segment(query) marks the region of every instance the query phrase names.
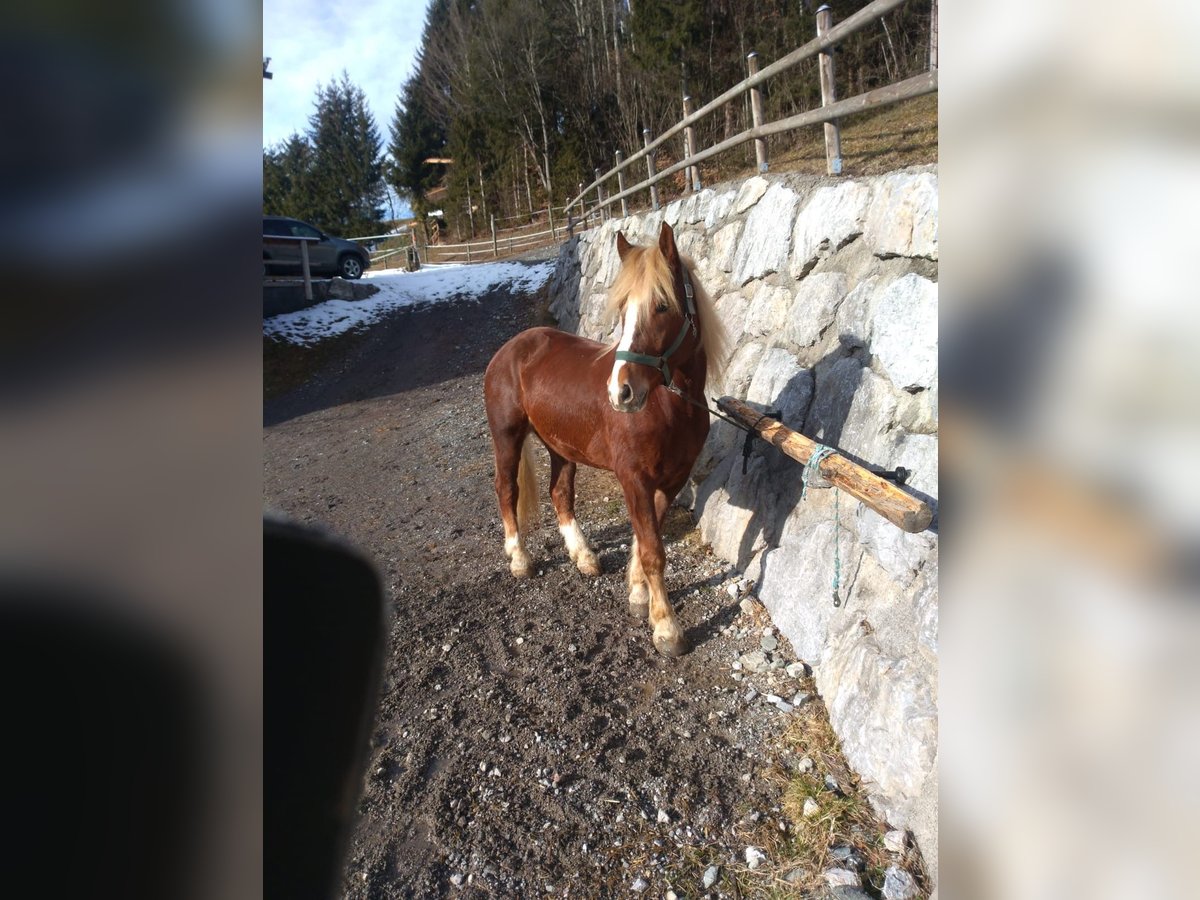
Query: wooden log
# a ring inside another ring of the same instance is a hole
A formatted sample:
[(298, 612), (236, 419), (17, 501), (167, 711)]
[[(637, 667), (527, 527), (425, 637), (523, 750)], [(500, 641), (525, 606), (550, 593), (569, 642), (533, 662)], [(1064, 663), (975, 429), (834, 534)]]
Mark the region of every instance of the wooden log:
[[(858, 499), (896, 526), (909, 533), (918, 533), (925, 530), (932, 521), (932, 511), (928, 505), (900, 489), (895, 485), (835, 452), (822, 460), (819, 465), (819, 473), (830, 482)], [(807, 463), (817, 447), (817, 443), (773, 419), (766, 417), (742, 401), (729, 397), (722, 397), (717, 404), (726, 413), (739, 420), (788, 456), (803, 464)]]

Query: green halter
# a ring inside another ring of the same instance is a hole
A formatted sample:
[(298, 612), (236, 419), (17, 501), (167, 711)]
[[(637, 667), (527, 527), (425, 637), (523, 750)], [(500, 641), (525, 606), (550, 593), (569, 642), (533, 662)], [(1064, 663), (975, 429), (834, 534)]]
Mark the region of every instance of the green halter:
[(686, 311), (683, 324), (679, 333), (669, 348), (660, 357), (623, 350), (616, 351), (616, 360), (645, 365), (659, 369), (663, 376), (665, 385), (669, 390), (674, 386), (668, 360), (681, 346), (689, 328), (696, 337), (697, 329), (695, 318), (696, 311), (691, 280), (686, 268), (681, 266), (686, 303)]

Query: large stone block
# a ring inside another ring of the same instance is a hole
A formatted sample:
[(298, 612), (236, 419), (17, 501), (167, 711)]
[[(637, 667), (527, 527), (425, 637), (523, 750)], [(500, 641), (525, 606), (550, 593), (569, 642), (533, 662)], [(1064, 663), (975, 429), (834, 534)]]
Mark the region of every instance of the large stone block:
[(847, 293), (848, 281), (845, 274), (838, 272), (811, 274), (799, 282), (787, 319), (784, 333), (786, 340), (801, 348), (814, 345), (829, 326), (833, 324), (837, 308)]
[(818, 688), (828, 707), (831, 723), (841, 739), (843, 752), (853, 768), (882, 794), (900, 802), (917, 798), (934, 770), (937, 754), (937, 709), (931, 686), (921, 667), (906, 659), (886, 655), (868, 630), (860, 627), (857, 614), (843, 615), (840, 630), (830, 639), (814, 672)]
[(744, 334), (758, 338), (767, 337), (773, 338), (781, 334), (788, 319), (789, 310), (792, 304), (792, 293), (787, 287), (777, 287), (760, 282), (755, 287), (749, 303), (745, 321), (742, 327)]
[(771, 184), (768, 180), (760, 176), (754, 176), (743, 183), (736, 196), (734, 203), (734, 214), (740, 215), (753, 206), (762, 198)]
[(871, 350), (893, 383), (901, 389), (927, 388), (933, 384), (937, 374), (938, 352), (938, 289), (936, 284), (914, 273), (909, 273), (897, 279), (878, 291), (872, 304), (873, 334)]
[(884, 256), (924, 257), (936, 260), (938, 255), (938, 196), (936, 175), (930, 172), (896, 172), (875, 181), (872, 197), (863, 228), (864, 237), (877, 255)]
[(742, 222), (735, 222), (721, 228), (714, 236), (712, 253), (713, 263), (726, 272), (733, 272), (734, 259), (742, 226)]
[(824, 186), (817, 189), (797, 217), (793, 231), (793, 252), (790, 270), (793, 277), (801, 277), (809, 271), (819, 258), (829, 255), (863, 231), (863, 223), (871, 190), (866, 184), (849, 181), (831, 186)]
[(710, 230), (716, 225), (722, 222), (729, 214), (738, 193), (733, 190), (727, 190), (715, 196), (706, 211), (704, 218), (705, 229)]
[(738, 285), (783, 269), (786, 263), (792, 233), (786, 224), (791, 221), (799, 199), (797, 194), (781, 184), (771, 184), (747, 218), (744, 232), (735, 252), (733, 282)]
[(800, 366), (792, 353), (782, 348), (772, 348), (764, 351), (746, 394), (747, 401), (782, 413), (779, 419), (793, 429), (799, 429), (804, 421), (813, 395), (813, 376), (811, 371)]

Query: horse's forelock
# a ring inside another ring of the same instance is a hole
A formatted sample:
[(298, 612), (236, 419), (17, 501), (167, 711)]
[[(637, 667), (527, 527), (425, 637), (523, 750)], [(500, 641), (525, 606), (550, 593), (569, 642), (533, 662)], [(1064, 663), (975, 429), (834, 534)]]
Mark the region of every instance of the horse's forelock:
[(638, 316), (639, 321), (659, 299), (666, 302), (676, 311), (681, 310), (680, 301), (674, 289), (674, 279), (669, 265), (657, 246), (634, 246), (622, 261), (621, 268), (610, 292), (606, 309), (610, 319), (614, 320), (622, 315), (627, 301), (632, 300), (639, 304)]

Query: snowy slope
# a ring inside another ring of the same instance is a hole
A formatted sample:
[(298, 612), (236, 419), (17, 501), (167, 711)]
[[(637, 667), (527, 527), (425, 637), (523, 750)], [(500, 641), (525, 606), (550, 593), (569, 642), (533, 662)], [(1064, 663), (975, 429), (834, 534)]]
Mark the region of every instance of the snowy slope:
[(548, 280), (554, 268), (553, 262), (530, 265), (508, 262), (471, 265), (441, 265), (427, 267), (415, 272), (368, 272), (364, 277), (380, 288), (379, 292), (364, 300), (330, 300), (309, 308), (266, 318), (263, 323), (264, 335), (301, 345), (312, 345), (326, 338), (368, 326), (393, 310), (415, 305), (459, 299), (474, 299), (496, 288), (505, 287), (518, 293), (538, 290)]

